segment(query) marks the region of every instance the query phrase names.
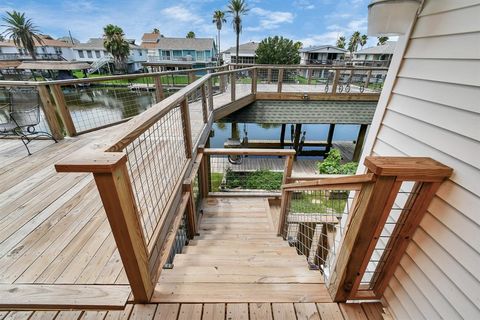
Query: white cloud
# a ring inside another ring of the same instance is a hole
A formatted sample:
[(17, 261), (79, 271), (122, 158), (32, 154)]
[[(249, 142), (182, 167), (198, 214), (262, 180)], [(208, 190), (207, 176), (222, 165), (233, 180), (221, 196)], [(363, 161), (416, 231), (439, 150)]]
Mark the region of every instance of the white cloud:
[(332, 31), (333, 32), (327, 32), (319, 34), (309, 35), (308, 37), (298, 40), (302, 43), (304, 48), (307, 47), (317, 45), (331, 44), (335, 44), (336, 41), (338, 37), (343, 35), (344, 34), (340, 33)]
[(292, 23), (294, 19), (294, 15), (290, 12), (282, 11), (272, 11), (263, 9), (261, 8), (255, 7), (251, 9), (251, 12), (261, 18), (260, 25), (256, 27), (249, 27), (245, 29), (248, 31), (259, 31), (265, 29), (273, 29), (278, 28), (281, 24), (288, 23)]
[(203, 23), (204, 19), (197, 15), (186, 7), (179, 5), (175, 6), (173, 6), (164, 9), (160, 11), (169, 18), (178, 21), (183, 22), (187, 22), (195, 24)]
[(293, 6), (297, 7), (297, 8), (310, 10), (315, 8), (315, 6), (311, 1), (307, 0), (297, 0), (293, 2)]

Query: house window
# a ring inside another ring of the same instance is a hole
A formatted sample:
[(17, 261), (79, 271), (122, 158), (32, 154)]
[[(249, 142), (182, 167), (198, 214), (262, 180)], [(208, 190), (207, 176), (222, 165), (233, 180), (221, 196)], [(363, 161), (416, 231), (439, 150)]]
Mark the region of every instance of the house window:
[(142, 50), (138, 50), (139, 56), (142, 56), (143, 55)]
[(42, 49), (42, 53), (46, 53), (47, 51), (45, 47), (40, 48)]
[(87, 50), (87, 57), (89, 58), (93, 58), (92, 51), (91, 50)]
[(96, 58), (100, 58), (101, 56), (101, 54), (99, 50), (95, 50), (95, 52)]
[(196, 52), (197, 60), (202, 61), (206, 60), (204, 58), (204, 51), (198, 51)]
[(83, 50), (79, 50), (78, 52), (79, 58), (84, 58), (84, 54)]
[(55, 48), (55, 52), (57, 55), (61, 55), (63, 52), (61, 47), (55, 47), (54, 50)]

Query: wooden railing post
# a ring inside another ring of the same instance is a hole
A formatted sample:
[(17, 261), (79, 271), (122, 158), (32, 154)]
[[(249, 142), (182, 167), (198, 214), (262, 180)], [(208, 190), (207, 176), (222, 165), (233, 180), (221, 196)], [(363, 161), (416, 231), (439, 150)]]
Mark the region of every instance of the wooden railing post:
[(188, 82), (189, 84), (194, 82), (195, 80), (195, 73), (191, 71), (192, 72), (188, 72)]
[(273, 69), (269, 68), (267, 70), (267, 83), (270, 84), (272, 80), (272, 70)]
[(235, 72), (233, 72), (230, 74), (231, 90), (231, 100), (232, 102), (236, 100), (236, 77)]
[(251, 93), (253, 94), (256, 94), (257, 90), (257, 68), (255, 68), (251, 70), (252, 74)]
[(282, 88), (283, 80), (284, 69), (279, 69), (278, 76), (277, 92), (280, 93), (282, 92)]
[(59, 114), (64, 124), (67, 135), (71, 137), (75, 136), (77, 134), (76, 129), (74, 124), (69, 110), (67, 106), (63, 92), (60, 85), (52, 85), (50, 88)]
[(220, 84), (219, 83), (220, 87), (220, 92), (223, 93), (225, 92), (226, 86), (226, 81), (225, 79), (226, 75), (222, 74), (219, 76)]
[(51, 99), (49, 91), (46, 85), (40, 85), (36, 88), (38, 88), (39, 95), (42, 103), (43, 112), (51, 133), (54, 138), (58, 140), (62, 140), (64, 138), (61, 126), (56, 115), (55, 106)]
[(332, 92), (334, 95), (337, 91), (338, 83), (340, 78), (341, 72), (341, 70), (337, 69), (334, 71), (335, 73), (332, 88)]
[(201, 98), (202, 108), (203, 122), (206, 123), (208, 122), (208, 114), (207, 99), (205, 85), (205, 83), (204, 82), (201, 86)]
[(57, 172), (92, 172), (115, 240), (127, 277), (131, 287), (135, 302), (142, 303), (148, 302), (154, 290), (154, 286), (149, 269), (149, 256), (143, 230), (141, 226), (139, 215), (126, 163), (127, 159), (126, 154), (118, 152), (96, 152), (86, 155), (85, 159), (78, 159), (74, 161), (55, 165)]
[(187, 210), (186, 214), (188, 223), (187, 224), (187, 235), (189, 239), (193, 239), (195, 237), (196, 233), (196, 227), (197, 223), (196, 218), (196, 211), (194, 199), (193, 194), (192, 182), (190, 180), (187, 184), (183, 184), (183, 191), (188, 193), (189, 197), (189, 199), (186, 210)]
[(368, 87), (369, 85), (372, 72), (371, 68), (370, 70), (368, 70), (366, 75), (366, 79), (364, 83), (364, 88), (367, 89), (368, 89)]
[(213, 94), (213, 81), (211, 76), (208, 80), (208, 107), (210, 111), (213, 111), (214, 107)]
[(186, 158), (192, 158), (192, 147), (193, 145), (192, 140), (192, 136), (190, 118), (188, 103), (187, 99), (185, 99), (181, 102), (180, 107), (181, 111), (182, 123), (184, 138), (185, 150)]
[(307, 69), (307, 84), (309, 85), (311, 84), (312, 76), (312, 69)]
[(155, 93), (156, 101), (157, 103), (163, 100), (164, 98), (163, 85), (161, 79), (161, 75), (156, 75), (155, 77), (154, 75)]
[[(291, 192), (285, 191), (287, 190), (282, 189), (281, 206), (278, 224), (277, 235), (280, 236), (284, 236), (285, 220), (288, 213), (288, 209), (290, 201), (291, 196)], [(285, 161), (284, 170), (282, 182), (282, 185), (285, 185), (288, 181), (292, 174), (293, 170), (294, 159), (294, 155), (287, 155)]]
[(361, 281), (392, 208), (403, 181), (416, 181), (417, 183), (413, 190), (402, 214), (407, 215), (399, 218), (403, 223), (396, 226), (386, 246), (388, 250), (388, 255), (382, 263), (377, 265), (374, 277), (376, 278), (374, 291), (370, 297), (379, 298), (405, 250), (409, 240), (418, 225), (441, 182), (452, 174), (452, 169), (441, 164), (429, 158), (401, 157), (366, 157), (365, 165), (370, 173), (376, 175), (374, 180), (363, 184), (354, 201), (353, 209), (349, 214), (347, 223), (348, 227), (344, 233), (341, 246), (336, 257), (335, 264), (330, 272), (330, 276), (328, 289), (334, 302), (340, 302), (360, 297), (365, 299), (365, 295), (360, 296), (356, 295)]

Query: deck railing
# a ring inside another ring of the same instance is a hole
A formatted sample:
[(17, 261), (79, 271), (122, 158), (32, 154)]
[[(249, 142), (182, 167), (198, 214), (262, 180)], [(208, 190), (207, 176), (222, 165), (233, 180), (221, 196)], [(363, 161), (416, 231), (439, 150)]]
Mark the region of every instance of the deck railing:
[(333, 300), (338, 302), (349, 300), (380, 299), (411, 238), (441, 182), (452, 174), (453, 170), (429, 158), (397, 157), (367, 157), (365, 163), (368, 170), (366, 174), (346, 177), (307, 181), (298, 181), (284, 185), (282, 191), (281, 213), (278, 234), (297, 247), (298, 254), (305, 254), (309, 266), (321, 269)]

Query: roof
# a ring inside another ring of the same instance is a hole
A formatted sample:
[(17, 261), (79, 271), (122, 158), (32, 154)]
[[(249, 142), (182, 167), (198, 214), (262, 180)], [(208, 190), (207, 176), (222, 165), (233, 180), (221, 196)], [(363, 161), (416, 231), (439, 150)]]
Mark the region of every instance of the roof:
[(370, 124), (372, 120), (376, 108), (377, 102), (343, 101), (257, 101), (225, 117), (226, 120), (235, 121), (241, 123), (292, 123), (315, 124)]
[[(43, 47), (47, 46), (56, 47), (72, 47), (72, 44), (64, 41), (58, 40), (56, 40), (47, 35), (40, 35), (38, 36), (42, 39), (42, 43), (40, 43), (36, 40), (34, 40), (35, 46), (38, 47)], [(9, 40), (5, 40), (7, 41), (0, 42), (0, 46), (3, 47), (16, 47), (16, 46), (13, 41)]]
[(23, 69), (46, 70), (81, 70), (90, 68), (90, 64), (82, 62), (55, 61), (23, 61), (16, 69)]
[(395, 41), (387, 41), (385, 44), (377, 46), (366, 48), (362, 50), (357, 51), (354, 53), (355, 55), (362, 54), (393, 54), (395, 49), (396, 43)]
[(212, 50), (214, 47), (214, 38), (178, 38), (160, 37), (158, 42), (154, 43), (148, 42), (142, 42), (141, 47), (147, 49), (177, 50), (194, 50), (199, 51)]
[(151, 42), (156, 42), (158, 38), (162, 37), (161, 36), (160, 34), (156, 33), (144, 33), (142, 37), (142, 41)]
[(326, 52), (331, 53), (329, 52), (338, 53), (344, 53), (348, 52), (348, 50), (343, 48), (340, 48), (336, 46), (330, 45), (320, 45), (318, 46), (312, 46), (305, 48), (300, 49), (299, 51), (301, 52), (305, 52), (322, 53)]
[[(239, 54), (255, 54), (256, 50), (258, 49), (259, 43), (257, 42), (247, 42), (249, 43), (240, 44), (239, 47)], [(230, 48), (224, 51), (224, 53), (228, 53), (235, 54), (236, 52), (236, 47), (230, 47)]]
[[(91, 38), (85, 43), (79, 43), (74, 45), (72, 49), (78, 49), (83, 50), (81, 49), (94, 50), (105, 50), (104, 44), (104, 39), (102, 38)], [(130, 48), (133, 49), (139, 49), (142, 48), (138, 45), (136, 45), (132, 39), (126, 39), (129, 43)]]

